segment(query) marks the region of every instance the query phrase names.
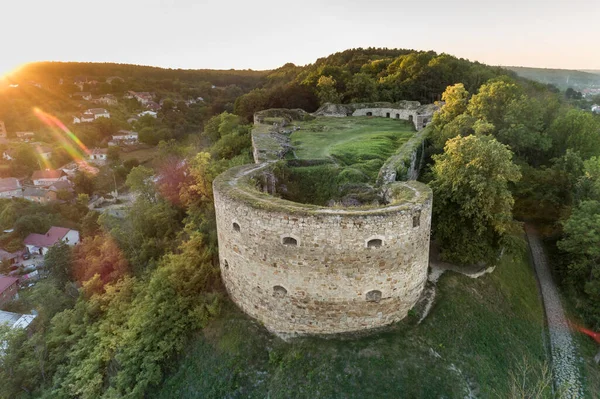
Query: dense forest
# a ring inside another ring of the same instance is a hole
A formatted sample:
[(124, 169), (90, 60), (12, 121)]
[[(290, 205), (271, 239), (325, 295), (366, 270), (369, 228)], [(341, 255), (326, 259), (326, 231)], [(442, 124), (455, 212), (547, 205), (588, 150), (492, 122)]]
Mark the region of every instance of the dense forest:
[[(560, 255), (555, 271), (589, 326), (600, 327), (598, 248), (600, 244), (600, 121), (590, 113), (572, 108), (563, 97), (545, 85), (521, 79), (509, 71), (434, 52), (370, 48), (342, 51), (305, 66), (287, 64), (273, 71), (186, 71), (113, 64), (43, 63), (27, 66), (11, 77), (13, 87), (0, 90), (0, 115), (10, 133), (28, 129), (51, 142), (53, 130), (31, 111), (35, 106), (68, 122), (68, 128), (88, 146), (100, 145), (120, 128), (138, 129), (142, 141), (157, 148), (155, 157), (148, 164), (126, 163), (115, 157), (96, 178), (80, 176), (79, 194), (89, 195), (112, 180), (138, 195), (124, 219), (88, 210), (82, 202), (57, 206), (32, 205), (18, 200), (0, 202), (0, 228), (16, 230), (0, 239), (5, 245), (59, 221), (82, 231), (82, 243), (76, 247), (54, 246), (44, 260), (51, 276), (27, 291), (4, 310), (39, 313), (29, 331), (1, 329), (7, 344), (0, 368), (0, 397), (13, 398), (143, 398), (160, 385), (188, 344), (212, 320), (218, 319), (229, 302), (220, 280), (211, 182), (219, 173), (233, 166), (251, 162), (250, 120), (255, 111), (272, 107), (301, 108), (312, 112), (325, 102), (354, 102), (416, 100), (426, 103), (445, 101), (433, 124), (424, 179), (435, 192), (433, 232), (446, 260), (459, 264), (494, 263), (500, 254), (524, 246), (521, 227), (523, 220), (541, 226)], [(72, 84), (81, 75), (98, 83), (84, 85), (83, 91), (117, 96), (120, 104), (108, 107), (115, 117), (83, 127), (69, 124), (71, 114), (82, 109), (82, 103), (69, 96), (82, 90)], [(127, 116), (141, 109), (134, 101), (120, 99), (129, 90), (153, 92), (163, 104), (156, 118), (144, 117), (130, 124)], [(185, 100), (199, 97), (204, 100), (188, 105)]]

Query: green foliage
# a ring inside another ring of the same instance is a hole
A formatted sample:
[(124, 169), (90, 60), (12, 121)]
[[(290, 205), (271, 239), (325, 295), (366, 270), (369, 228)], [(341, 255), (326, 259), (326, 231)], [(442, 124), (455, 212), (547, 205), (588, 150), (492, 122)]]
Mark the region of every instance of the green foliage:
[(600, 268), (599, 264), (600, 256), (600, 200), (585, 200), (574, 208), (570, 217), (563, 223), (564, 233), (564, 238), (558, 242), (558, 248), (568, 253), (569, 257), (567, 276), (569, 284), (583, 294), (585, 302), (579, 305), (587, 321), (596, 329), (600, 327)]
[(72, 251), (71, 247), (64, 243), (60, 242), (49, 249), (44, 258), (44, 264), (46, 268), (52, 276), (57, 285), (62, 290), (68, 282), (73, 280), (72, 265), (73, 267)]
[(74, 189), (76, 194), (83, 194), (92, 195), (94, 191), (94, 187), (95, 185), (94, 181), (94, 177), (88, 173), (80, 171), (77, 171), (73, 179)]
[(514, 201), (508, 186), (509, 183), (518, 181), (521, 177), (519, 169), (512, 161), (512, 153), (508, 148), (489, 136), (471, 136), (457, 137), (447, 142), (443, 154), (434, 156), (435, 163), (432, 168), (434, 179), (430, 184), (435, 196), (433, 214), (435, 222), (434, 233), (441, 246), (443, 259), (461, 264), (473, 264), (481, 261), (493, 263), (504, 246), (508, 245), (512, 234), (518, 232), (518, 225), (512, 220), (512, 208)]
[(156, 200), (156, 191), (154, 183), (152, 179), (154, 175), (154, 171), (147, 167), (141, 165), (131, 169), (130, 173), (128, 175), (125, 183), (130, 189), (139, 194), (146, 200), (153, 202)]
[(550, 134), (555, 144), (554, 149), (555, 154), (559, 156), (565, 153), (567, 149), (571, 149), (576, 152), (584, 159), (600, 154), (600, 122), (591, 113), (579, 110), (572, 109), (556, 118), (550, 128)]
[(318, 96), (320, 100), (321, 104), (330, 103), (339, 103), (341, 99), (339, 94), (336, 89), (336, 81), (330, 76), (321, 76), (318, 81), (316, 87), (317, 85)]

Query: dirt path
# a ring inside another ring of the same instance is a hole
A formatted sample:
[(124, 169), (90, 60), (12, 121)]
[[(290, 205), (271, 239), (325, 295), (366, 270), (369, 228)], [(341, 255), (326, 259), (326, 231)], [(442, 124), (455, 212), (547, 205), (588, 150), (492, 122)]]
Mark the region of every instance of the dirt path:
[(552, 359), (552, 368), (556, 390), (560, 397), (571, 398), (580, 398), (584, 397), (578, 365), (578, 356), (572, 338), (570, 328), (563, 309), (557, 289), (552, 279), (543, 247), (536, 230), (528, 226), (526, 230), (536, 272), (539, 280), (548, 326)]

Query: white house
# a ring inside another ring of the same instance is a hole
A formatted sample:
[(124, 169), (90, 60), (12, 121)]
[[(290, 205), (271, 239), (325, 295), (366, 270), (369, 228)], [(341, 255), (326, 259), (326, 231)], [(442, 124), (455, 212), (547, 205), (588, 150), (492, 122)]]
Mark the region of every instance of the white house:
[(121, 144), (130, 145), (138, 143), (138, 133), (133, 131), (120, 130), (117, 135), (113, 135), (111, 141), (107, 144), (110, 146), (116, 146)]
[(591, 111), (594, 113), (599, 113), (600, 115), (600, 105), (594, 104), (593, 106), (592, 104)]
[(97, 119), (101, 117), (110, 118), (110, 114), (106, 109), (102, 108), (92, 108), (87, 110), (84, 114), (92, 114), (94, 117), (94, 119)]
[(32, 175), (32, 180), (34, 185), (38, 187), (47, 187), (61, 180), (67, 180), (67, 174), (61, 170), (41, 170), (35, 171)]
[(89, 159), (92, 161), (106, 161), (107, 159), (107, 149), (101, 148), (94, 148), (89, 155)]
[(26, 141), (33, 140), (35, 136), (36, 135), (32, 132), (16, 132), (16, 137), (21, 141)]
[(74, 124), (83, 123), (87, 123), (92, 122), (96, 119), (94, 115), (95, 114), (90, 113), (86, 111), (86, 112), (78, 116), (74, 116), (73, 122)]
[(145, 111), (144, 111), (138, 114), (139, 117), (142, 117), (146, 115), (149, 115), (155, 118), (157, 118), (157, 112), (149, 110)]
[(4, 178), (0, 179), (0, 198), (5, 198), (22, 197), (22, 188), (20, 183), (17, 178), (10, 177), (8, 178)]
[(32, 233), (24, 239), (24, 243), (30, 253), (35, 254), (46, 255), (46, 254), (50, 248), (60, 242), (64, 242), (68, 245), (73, 246), (79, 243), (80, 237), (78, 231), (67, 228), (52, 226), (46, 234), (42, 234)]

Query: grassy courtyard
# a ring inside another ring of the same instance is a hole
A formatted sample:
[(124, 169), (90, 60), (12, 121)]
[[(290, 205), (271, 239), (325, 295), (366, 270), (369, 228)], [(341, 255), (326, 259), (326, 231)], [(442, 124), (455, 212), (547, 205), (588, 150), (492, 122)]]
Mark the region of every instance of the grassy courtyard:
[(358, 117), (335, 118), (331, 117), (320, 117), (310, 121), (295, 123), (301, 129), (291, 134), (290, 138), (295, 150), (294, 155), (299, 159), (333, 159), (340, 167), (353, 168), (374, 179), (384, 162), (415, 134), (414, 127), (407, 121), (382, 118)]
[[(478, 397), (493, 398), (512, 398), (511, 388), (517, 385), (531, 387), (539, 381), (547, 357), (542, 343), (543, 314), (532, 269), (525, 254), (512, 258), (506, 257), (494, 273), (475, 280), (452, 272), (445, 273), (439, 281), (436, 302), (428, 317), (419, 325), (415, 314), (386, 331), (358, 339), (298, 339), (286, 342), (273, 337), (231, 305), (225, 310), (226, 315), (206, 328), (190, 345), (178, 367), (166, 380), (155, 398), (359, 398), (443, 398), (465, 397), (470, 391)], [(551, 397), (547, 389), (541, 397)]]

